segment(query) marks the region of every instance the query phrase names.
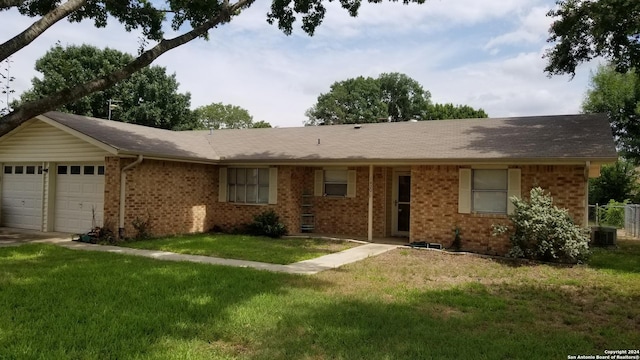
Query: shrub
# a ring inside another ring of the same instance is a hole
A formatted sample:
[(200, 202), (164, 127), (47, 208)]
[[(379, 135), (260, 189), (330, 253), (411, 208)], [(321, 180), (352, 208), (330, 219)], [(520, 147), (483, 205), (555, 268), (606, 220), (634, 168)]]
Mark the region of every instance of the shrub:
[(618, 202), (612, 199), (611, 199), (604, 209), (600, 212), (601, 216), (600, 222), (609, 226), (614, 226), (617, 228), (624, 228), (625, 212), (624, 206), (630, 201), (626, 200), (623, 202)]
[(513, 230), (506, 226), (493, 225), (493, 234), (497, 235), (510, 232), (510, 240), (512, 247), (507, 256), (558, 262), (576, 263), (585, 260), (589, 254), (588, 244), (590, 239), (589, 231), (574, 224), (566, 209), (560, 209), (553, 205), (551, 196), (545, 194), (541, 188), (537, 187), (531, 190), (529, 201), (514, 197), (510, 199), (514, 205), (514, 213), (508, 216), (513, 224)]
[(247, 228), (250, 234), (255, 235), (266, 236), (274, 238), (279, 238), (284, 235), (288, 233), (287, 227), (281, 222), (279, 216), (273, 210), (269, 210), (255, 216), (252, 223), (248, 224)]
[(151, 225), (150, 216), (148, 215), (146, 219), (144, 219), (137, 217), (133, 220), (132, 225), (135, 229), (136, 233), (134, 237), (135, 240), (143, 240), (148, 239), (152, 237), (151, 232)]

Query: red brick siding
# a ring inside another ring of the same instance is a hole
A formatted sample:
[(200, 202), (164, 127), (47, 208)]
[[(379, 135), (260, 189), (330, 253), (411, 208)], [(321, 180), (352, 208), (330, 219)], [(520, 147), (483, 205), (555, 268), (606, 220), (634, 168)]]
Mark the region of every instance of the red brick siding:
[[(127, 201), (125, 209), (125, 228), (127, 237), (135, 234), (132, 223), (135, 218), (150, 218), (152, 234), (159, 235), (207, 231), (215, 225), (228, 229), (250, 222), (254, 216), (271, 208), (279, 214), (291, 233), (299, 233), (302, 210), (302, 194), (313, 194), (314, 171), (321, 168), (286, 166), (278, 166), (278, 192), (277, 205), (245, 205), (218, 201), (218, 182), (219, 170), (217, 166), (152, 160), (146, 160), (127, 173)], [(412, 182), (411, 223), (410, 240), (436, 242), (449, 246), (453, 240), (455, 227), (460, 227), (463, 249), (476, 252), (504, 254), (508, 248), (508, 239), (491, 236), (491, 224), (509, 223), (505, 215), (458, 214), (458, 165), (440, 166), (415, 166), (411, 168)], [(313, 205), (310, 210), (315, 216), (315, 233), (365, 237), (368, 231), (368, 167), (356, 167), (356, 198), (311, 197), (307, 199)], [(576, 223), (582, 223), (585, 212), (585, 182), (583, 166), (532, 166), (519, 166), (522, 171), (522, 193), (525, 197), (533, 186), (541, 186), (552, 194), (556, 205), (568, 208)], [(391, 197), (393, 168), (374, 167), (374, 214), (373, 229), (375, 237), (391, 235)], [(105, 218), (117, 231), (118, 224), (120, 184), (120, 169), (135, 160), (106, 157), (105, 162)]]
[(104, 226), (110, 230), (117, 235), (119, 216), (120, 181), (120, 158), (116, 157), (105, 157), (105, 177), (104, 200)]
[[(491, 237), (491, 224), (509, 224), (506, 215), (458, 214), (458, 166), (413, 166), (412, 171), (412, 195), (411, 206), (412, 210), (410, 240), (436, 242), (448, 246), (453, 242), (455, 226), (461, 228), (462, 249), (476, 252), (492, 254), (505, 254), (509, 247), (508, 237)], [(568, 208), (571, 215), (577, 223), (581, 224), (584, 217), (584, 209), (586, 198), (585, 190), (584, 167), (580, 166), (521, 166), (522, 172), (521, 183), (522, 193), (525, 197), (533, 186), (540, 186), (552, 193), (556, 206)]]
[[(354, 167), (349, 170), (356, 170), (356, 194), (355, 198), (314, 196), (312, 200), (313, 205), (312, 211), (315, 216), (315, 233), (364, 237), (368, 236), (368, 195), (369, 167)], [(373, 217), (373, 236), (378, 237), (384, 236), (386, 231), (386, 213), (385, 208), (387, 196), (386, 192), (387, 168), (375, 167), (374, 172)], [(322, 168), (305, 168), (305, 193), (313, 194), (314, 182), (314, 172)]]
[(136, 218), (144, 220), (149, 218), (151, 232), (155, 235), (161, 235), (202, 232), (210, 229), (215, 214), (213, 206), (214, 198), (212, 187), (214, 180), (214, 167), (210, 165), (152, 160), (144, 160), (143, 162), (127, 172), (125, 218), (125, 230), (126, 236), (132, 236), (136, 234), (132, 224)]
[(523, 196), (528, 197), (531, 188), (539, 186), (550, 193), (556, 206), (569, 209), (571, 215), (575, 222), (580, 225), (585, 226), (585, 208), (587, 200), (585, 174), (585, 166), (533, 166), (522, 166), (522, 188), (527, 189), (525, 194), (523, 190)]

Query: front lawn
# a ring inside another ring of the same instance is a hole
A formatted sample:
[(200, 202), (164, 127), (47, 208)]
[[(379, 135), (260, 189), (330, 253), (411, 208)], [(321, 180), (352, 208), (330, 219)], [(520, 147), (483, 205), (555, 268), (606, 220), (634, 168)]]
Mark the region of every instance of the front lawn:
[[(604, 350), (637, 349), (640, 341), (640, 273), (634, 253), (597, 251), (592, 260), (598, 267), (534, 265), (413, 249), (400, 249), (313, 276), (292, 275), (247, 269), (189, 263), (177, 263), (109, 253), (76, 251), (48, 245), (31, 245), (0, 249), (0, 359), (420, 359), (567, 359), (568, 355), (602, 355)], [(640, 242), (619, 242), (632, 252), (640, 251)]]
[(267, 237), (263, 237), (244, 235), (214, 234), (191, 234), (164, 238), (122, 243), (121, 246), (140, 249), (161, 250), (175, 253), (210, 256), (233, 259), (237, 259), (279, 264), (289, 264), (345, 250), (360, 245), (352, 242), (332, 240), (301, 238), (287, 238), (275, 239)]

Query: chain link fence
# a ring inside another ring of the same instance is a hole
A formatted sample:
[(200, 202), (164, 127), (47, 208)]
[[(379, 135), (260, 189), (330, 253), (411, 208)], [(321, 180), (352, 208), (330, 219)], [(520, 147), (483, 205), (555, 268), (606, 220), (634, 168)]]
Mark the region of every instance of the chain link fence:
[(640, 237), (640, 205), (636, 204), (627, 204), (625, 207), (625, 221), (624, 225), (625, 235), (636, 238)]
[(589, 205), (589, 212), (588, 217), (590, 226), (595, 226), (614, 227), (618, 229), (619, 234), (629, 237), (640, 238), (640, 205), (636, 204), (620, 204), (610, 205), (612, 204), (602, 205), (597, 204), (595, 205)]

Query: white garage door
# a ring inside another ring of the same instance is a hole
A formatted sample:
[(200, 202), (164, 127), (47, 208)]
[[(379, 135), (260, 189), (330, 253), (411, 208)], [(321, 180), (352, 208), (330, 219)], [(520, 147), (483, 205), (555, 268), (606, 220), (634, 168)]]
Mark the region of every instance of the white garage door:
[(89, 231), (95, 226), (102, 226), (103, 222), (104, 196), (104, 164), (59, 164), (57, 170), (55, 209), (55, 231), (75, 233), (85, 233)]
[(2, 188), (2, 206), (1, 210), (3, 226), (27, 229), (41, 230), (42, 220), (42, 166), (31, 164), (8, 164), (3, 167)]

